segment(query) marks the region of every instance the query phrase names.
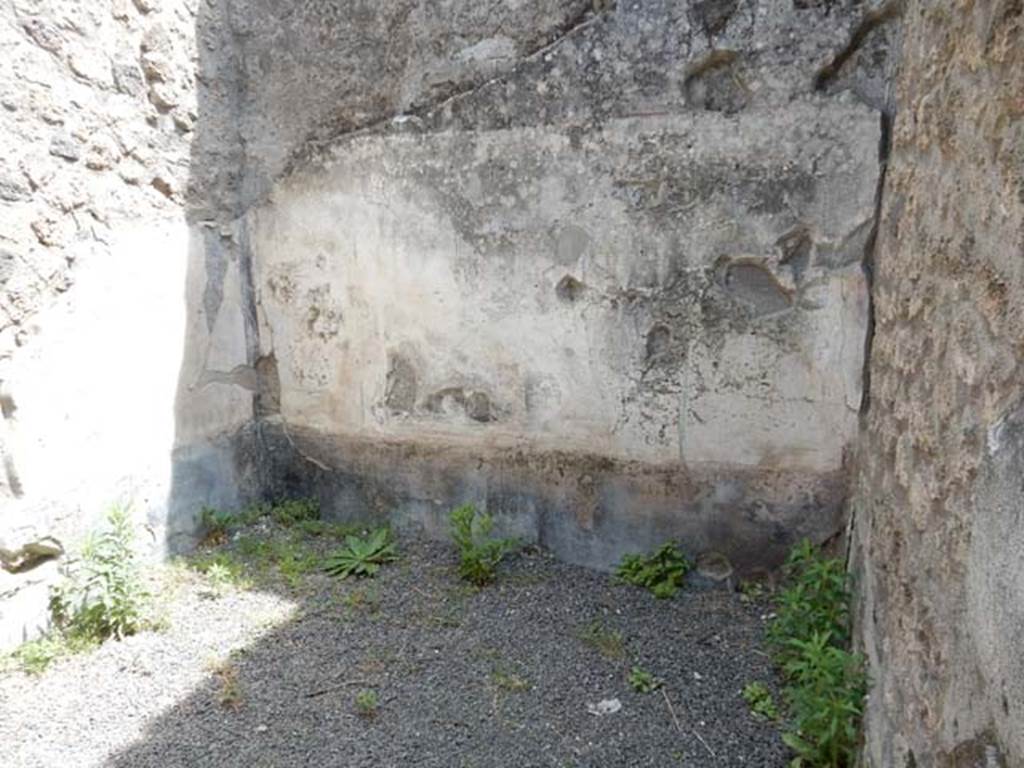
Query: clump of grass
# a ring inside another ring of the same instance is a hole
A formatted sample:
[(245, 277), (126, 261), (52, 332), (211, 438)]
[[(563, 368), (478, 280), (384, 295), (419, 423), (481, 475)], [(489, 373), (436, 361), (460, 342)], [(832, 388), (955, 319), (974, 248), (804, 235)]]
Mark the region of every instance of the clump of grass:
[(778, 720), (779, 714), (773, 696), (766, 686), (760, 682), (751, 682), (746, 685), (742, 692), (742, 697), (756, 716), (769, 720)]
[(783, 695), (790, 722), (782, 740), (796, 753), (795, 766), (845, 768), (854, 765), (867, 682), (863, 659), (847, 650), (850, 636), (849, 621), (850, 594), (847, 575), (840, 560), (825, 557), (805, 539), (791, 553), (784, 567), (787, 585), (779, 597), (775, 616), (768, 629), (768, 639), (785, 680)]
[(634, 690), (639, 693), (645, 694), (653, 692), (662, 687), (663, 681), (655, 676), (651, 673), (638, 666), (633, 666), (627, 677), (629, 683)]
[(530, 690), (531, 686), (528, 680), (524, 677), (515, 673), (500, 669), (495, 669), (491, 674), (490, 678), (492, 683), (497, 689), (507, 692), (524, 692)]
[(203, 532), (203, 538), (202, 545), (207, 546), (218, 546), (226, 543), (228, 536), (232, 529), (242, 528), (255, 522), (267, 513), (268, 509), (262, 505), (254, 504), (237, 511), (222, 510), (211, 507), (203, 507), (200, 513), (200, 525)]
[(693, 566), (675, 544), (667, 543), (649, 556), (638, 554), (628, 554), (623, 557), (616, 571), (616, 576), (624, 582), (648, 589), (656, 598), (665, 599), (673, 597), (682, 585), (686, 575)]
[(235, 516), (230, 512), (208, 507), (203, 507), (200, 513), (200, 524), (203, 531), (203, 539), (202, 544), (209, 546), (216, 546), (226, 542), (229, 529), (235, 522)]
[(372, 616), (377, 614), (380, 609), (380, 597), (379, 592), (375, 589), (369, 589), (357, 588), (346, 594), (342, 601), (344, 605), (349, 611), (354, 612), (358, 611)]
[(304, 577), (315, 569), (318, 563), (318, 557), (298, 539), (249, 535), (238, 538), (237, 550), (246, 568), (263, 575), (277, 573), (292, 589), (300, 587)]
[(222, 707), (235, 711), (240, 710), (244, 702), (244, 696), (242, 686), (239, 680), (237, 668), (229, 662), (224, 662), (214, 667), (214, 676), (218, 683), (217, 700)]
[(466, 581), (477, 586), (483, 586), (492, 582), (496, 577), (497, 567), (503, 558), (518, 546), (518, 541), (510, 538), (494, 538), (490, 535), (493, 525), (493, 518), (487, 512), (478, 512), (472, 504), (466, 504), (452, 510), (449, 516), (450, 531), (453, 539), (459, 549), (459, 576)]
[(251, 587), (252, 581), (247, 577), (244, 563), (231, 551), (219, 551), (211, 553), (203, 553), (193, 557), (186, 561), (189, 567), (206, 577), (217, 596), (221, 595), (229, 587), (244, 589)]
[(10, 653), (9, 658), (13, 665), (28, 674), (35, 675), (42, 674), (56, 661), (64, 657), (91, 650), (99, 644), (95, 639), (83, 637), (68, 636), (59, 632), (54, 632), (24, 643)]
[(270, 514), (273, 520), (284, 527), (291, 527), (304, 522), (319, 520), (320, 516), (320, 510), (319, 503), (312, 499), (294, 499), (277, 502), (270, 509)]
[(365, 531), (366, 526), (358, 523), (341, 523), (331, 522), (320, 519), (306, 519), (297, 521), (293, 526), (296, 531), (310, 537), (332, 538), (341, 540), (350, 535), (359, 535)]
[(382, 565), (397, 559), (396, 543), (391, 538), (390, 531), (386, 528), (380, 528), (364, 538), (352, 535), (346, 537), (344, 546), (329, 554), (324, 562), (324, 570), (329, 574), (343, 579), (352, 576), (366, 578), (375, 576)]
[(204, 507), (201, 518), (205, 533), (204, 543), (211, 546), (227, 544), (229, 532), (268, 518), (287, 531), (252, 532), (236, 536), (235, 546), (208, 554), (202, 553), (189, 559), (193, 568), (207, 575), (217, 595), (228, 585), (243, 587), (252, 586), (250, 576), (277, 574), (293, 589), (301, 588), (305, 576), (317, 568), (319, 558), (303, 543), (309, 536), (339, 536), (353, 528), (321, 520), (318, 502), (307, 499), (293, 499), (271, 504), (254, 504), (236, 512), (226, 512)]
[(294, 545), (286, 545), (280, 551), (277, 561), (278, 572), (291, 589), (298, 589), (302, 584), (305, 576), (314, 571), (318, 564), (318, 558), (314, 553)]
[(621, 632), (607, 627), (600, 621), (595, 621), (578, 631), (577, 635), (584, 644), (592, 648), (608, 659), (620, 659), (626, 656), (626, 647), (624, 638)]
[(379, 708), (379, 699), (378, 695), (374, 690), (368, 689), (363, 689), (356, 693), (354, 701), (356, 711), (359, 716), (368, 719), (372, 719), (378, 714)]

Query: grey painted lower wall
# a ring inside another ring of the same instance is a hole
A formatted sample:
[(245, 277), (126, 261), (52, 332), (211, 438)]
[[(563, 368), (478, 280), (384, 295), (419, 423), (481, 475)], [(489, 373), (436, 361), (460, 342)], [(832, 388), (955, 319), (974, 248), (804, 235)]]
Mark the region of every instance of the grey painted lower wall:
[(652, 548), (676, 539), (692, 557), (710, 551), (725, 554), (744, 576), (779, 564), (793, 543), (804, 535), (820, 541), (838, 529), (846, 490), (846, 474), (842, 471), (812, 475), (799, 471), (689, 469), (679, 464), (653, 465), (578, 452), (558, 451), (544, 452), (510, 448), (485, 451), (410, 441), (383, 441), (344, 437), (291, 427), (273, 419), (261, 427), (268, 462), (265, 491), (269, 498), (311, 497), (318, 499), (326, 517), (348, 521), (388, 521), (397, 528), (437, 538), (447, 537), (447, 514), (454, 505), (469, 502), (494, 514), (498, 529), (527, 543), (537, 543), (568, 562), (609, 570), (625, 553)]

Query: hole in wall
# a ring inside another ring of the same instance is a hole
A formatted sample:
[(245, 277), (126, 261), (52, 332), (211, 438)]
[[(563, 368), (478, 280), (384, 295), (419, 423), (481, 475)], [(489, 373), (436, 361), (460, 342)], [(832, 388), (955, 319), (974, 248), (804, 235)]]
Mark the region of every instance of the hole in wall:
[(586, 290), (586, 286), (571, 275), (564, 275), (556, 286), (556, 294), (560, 300), (569, 303), (573, 303), (579, 300)]
[(671, 332), (669, 328), (662, 324), (657, 324), (648, 331), (646, 339), (646, 357), (649, 361), (665, 353), (669, 350), (671, 343)]
[(736, 298), (751, 307), (759, 316), (788, 310), (792, 305), (792, 297), (790, 292), (782, 286), (768, 268), (763, 265), (752, 262), (733, 262), (726, 267), (724, 278), (724, 285), (727, 291)]

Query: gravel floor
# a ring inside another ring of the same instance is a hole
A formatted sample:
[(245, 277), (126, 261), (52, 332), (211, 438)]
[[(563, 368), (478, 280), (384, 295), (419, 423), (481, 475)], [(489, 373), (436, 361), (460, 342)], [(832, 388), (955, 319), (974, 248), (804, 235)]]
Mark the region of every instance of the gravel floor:
[[(525, 552), (503, 565), (499, 583), (478, 591), (461, 585), (454, 574), (452, 549), (436, 544), (403, 541), (402, 560), (371, 581), (339, 581), (313, 572), (291, 587), (272, 577), (252, 588), (212, 588), (207, 578), (180, 567), (161, 573), (159, 595), (168, 628), (105, 644), (93, 653), (61, 660), (40, 677), (9, 671), (0, 676), (0, 763), (13, 768), (106, 766), (112, 768), (230, 766), (290, 768), (301, 766), (433, 766), (449, 768), (496, 766), (784, 766), (786, 751), (774, 727), (751, 716), (739, 693), (746, 683), (758, 679), (775, 688), (770, 665), (760, 646), (765, 606), (745, 603), (729, 592), (688, 590), (670, 601), (657, 601), (642, 590), (614, 583), (608, 576), (557, 563), (542, 553)], [(663, 689), (644, 695), (632, 690), (626, 675), (637, 664), (664, 680)], [(359, 715), (354, 699), (360, 691), (374, 691), (379, 705), (374, 716)], [(588, 705), (615, 698), (622, 710), (601, 716), (588, 713)]]

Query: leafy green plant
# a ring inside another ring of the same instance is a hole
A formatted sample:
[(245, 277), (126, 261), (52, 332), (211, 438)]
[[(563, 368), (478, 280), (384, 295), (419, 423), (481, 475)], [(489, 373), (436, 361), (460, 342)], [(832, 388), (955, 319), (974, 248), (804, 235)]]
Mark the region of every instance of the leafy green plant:
[(356, 711), (360, 716), (368, 719), (375, 717), (378, 712), (379, 706), (379, 697), (375, 691), (368, 689), (364, 689), (357, 692), (354, 700)]
[(783, 736), (784, 742), (797, 754), (791, 765), (795, 768), (846, 768), (854, 764), (864, 700), (868, 683), (862, 657), (848, 651), (850, 594), (847, 576), (840, 560), (825, 557), (806, 539), (795, 547), (784, 566), (787, 583), (778, 600), (775, 617), (768, 628), (768, 639), (785, 680), (783, 695), (791, 724)]
[(602, 655), (610, 659), (622, 659), (626, 654), (625, 640), (621, 632), (607, 627), (600, 621), (595, 621), (578, 631), (577, 635), (582, 642), (596, 650)]
[(303, 577), (314, 570), (318, 563), (318, 557), (314, 553), (299, 547), (285, 547), (277, 561), (278, 571), (291, 588), (296, 589), (302, 585)]
[(324, 569), (329, 574), (342, 578), (350, 576), (365, 577), (374, 577), (382, 564), (393, 561), (397, 559), (396, 547), (387, 528), (379, 528), (364, 538), (350, 535), (345, 538), (345, 546), (332, 552), (325, 560)]
[(762, 682), (751, 682), (746, 685), (742, 692), (742, 696), (756, 716), (769, 720), (777, 720), (779, 715), (773, 696), (767, 687)]
[(210, 545), (220, 544), (226, 541), (228, 531), (236, 522), (236, 518), (233, 513), (209, 507), (203, 507), (200, 513), (200, 524), (203, 531), (203, 543)]
[(740, 598), (741, 602), (748, 603), (756, 602), (764, 597), (768, 591), (765, 585), (759, 581), (743, 580), (739, 585)]
[(662, 687), (664, 682), (649, 672), (638, 666), (633, 666), (630, 672), (627, 679), (632, 688), (639, 693), (645, 694), (653, 692)]
[(318, 520), (320, 516), (319, 502), (312, 499), (294, 499), (279, 502), (273, 505), (270, 510), (271, 517), (279, 524), (286, 527), (291, 527), (303, 521)]
[(70, 638), (59, 632), (54, 632), (42, 637), (24, 643), (11, 652), (9, 658), (18, 667), (28, 674), (36, 675), (41, 674), (54, 662), (63, 657), (92, 649), (97, 645), (96, 641), (86, 638)]
[(867, 688), (862, 658), (832, 644), (830, 633), (814, 633), (809, 640), (791, 640), (793, 654), (782, 668), (788, 682), (784, 690), (784, 697), (792, 718), (793, 729), (783, 735), (783, 741), (799, 755), (794, 765), (841, 767), (853, 764), (859, 737), (859, 724), (863, 711), (863, 701)]
[(108, 638), (121, 639), (142, 629), (144, 600), (148, 597), (142, 586), (133, 545), (133, 530), (127, 508), (114, 505), (107, 514), (107, 529), (88, 538), (82, 550), (82, 556), (76, 568), (69, 571), (64, 582), (52, 591), (50, 603), (51, 611), (59, 628), (70, 636), (101, 641)]
[(496, 576), (497, 567), (503, 558), (517, 547), (518, 543), (515, 539), (505, 538), (492, 538), (490, 534), (493, 526), (493, 518), (487, 512), (478, 512), (472, 504), (466, 504), (452, 510), (449, 516), (450, 531), (453, 539), (459, 549), (460, 558), (458, 571), (460, 578), (477, 586), (482, 586), (493, 582)]
[(218, 551), (210, 553), (204, 553), (190, 558), (187, 562), (192, 569), (206, 576), (212, 586), (218, 593), (228, 586), (232, 586), (240, 588), (247, 588), (252, 585), (245, 573), (245, 566), (232, 551)]
[(794, 652), (789, 640), (796, 639), (808, 640), (815, 633), (829, 633), (834, 645), (845, 646), (849, 639), (849, 594), (847, 577), (842, 562), (836, 559), (822, 557), (807, 539), (794, 548), (783, 567), (787, 585), (778, 598), (775, 618), (768, 627), (768, 638), (778, 662), (783, 665)]
[(650, 556), (638, 554), (628, 554), (623, 557), (616, 571), (616, 576), (624, 582), (647, 588), (656, 598), (665, 599), (673, 597), (682, 585), (686, 575), (693, 566), (675, 544), (667, 543)]

